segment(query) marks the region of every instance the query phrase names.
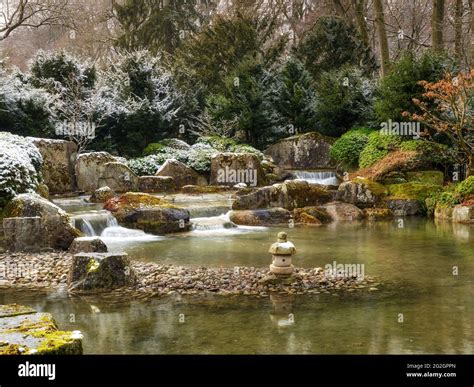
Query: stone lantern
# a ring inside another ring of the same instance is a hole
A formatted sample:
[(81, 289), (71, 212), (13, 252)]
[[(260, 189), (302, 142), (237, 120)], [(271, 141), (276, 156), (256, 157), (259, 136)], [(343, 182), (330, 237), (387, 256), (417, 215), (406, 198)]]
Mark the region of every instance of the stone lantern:
[(296, 251), (295, 247), (292, 243), (287, 240), (287, 235), (284, 231), (277, 234), (277, 242), (273, 243), (268, 251), (272, 254), (272, 263), (270, 266), (270, 272), (275, 275), (284, 277), (289, 276), (293, 273), (294, 267), (292, 264), (292, 256)]

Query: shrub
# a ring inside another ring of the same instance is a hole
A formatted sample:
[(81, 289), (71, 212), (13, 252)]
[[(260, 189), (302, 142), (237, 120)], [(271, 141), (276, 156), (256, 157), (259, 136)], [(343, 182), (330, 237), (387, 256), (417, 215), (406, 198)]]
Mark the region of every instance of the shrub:
[(181, 140), (174, 138), (169, 138), (163, 140), (156, 143), (151, 143), (147, 145), (143, 152), (144, 156), (162, 153), (166, 153), (169, 149), (180, 150), (187, 150), (191, 147), (187, 143)]
[(0, 147), (2, 151), (0, 154), (0, 207), (4, 207), (15, 195), (27, 192), (34, 192), (41, 181), (41, 176), (40, 171), (42, 163), (42, 158), (37, 148), (28, 140), (22, 137), (4, 132), (0, 134)]
[(456, 150), (446, 145), (433, 142), (429, 141), (419, 140), (408, 140), (410, 141), (405, 141), (400, 144), (400, 150), (405, 151), (415, 151), (419, 152), (425, 163), (431, 164), (435, 166), (440, 166), (447, 168), (455, 163)]
[(401, 137), (393, 135), (384, 134), (377, 131), (370, 134), (367, 144), (360, 154), (359, 161), (359, 167), (364, 168), (369, 167), (387, 155), (390, 151), (398, 149), (402, 141)]
[(331, 157), (333, 158), (345, 168), (350, 169), (357, 168), (359, 163), (359, 158), (360, 154), (368, 142), (371, 130), (366, 128), (355, 128), (344, 134), (332, 145), (330, 153)]
[(150, 176), (155, 175), (162, 163), (155, 155), (149, 155), (149, 156), (127, 160), (126, 164), (136, 175), (141, 176)]
[(469, 177), (457, 185), (455, 189), (455, 192), (463, 197), (463, 198), (469, 195), (474, 195), (474, 176), (469, 176)]

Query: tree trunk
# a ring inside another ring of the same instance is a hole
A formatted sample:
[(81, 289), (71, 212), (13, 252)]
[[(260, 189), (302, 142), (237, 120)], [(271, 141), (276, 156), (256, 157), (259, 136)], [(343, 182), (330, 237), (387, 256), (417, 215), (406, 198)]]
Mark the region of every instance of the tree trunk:
[(463, 0), (456, 0), (455, 7), (455, 18), (454, 22), (455, 32), (455, 55), (457, 64), (461, 67), (462, 59), (462, 26), (463, 4)]
[(367, 26), (365, 18), (365, 0), (352, 0), (354, 5), (355, 11), (356, 21), (359, 33), (363, 42), (364, 42), (366, 46), (369, 46), (369, 36), (367, 30)]
[(374, 0), (375, 16), (375, 22), (378, 38), (379, 48), (380, 52), (381, 66), (381, 71), (383, 77), (388, 73), (390, 65), (390, 61), (388, 43), (386, 30), (385, 26), (384, 13), (383, 7), (382, 0)]
[(469, 50), (470, 64), (471, 68), (474, 68), (474, 6), (472, 0), (470, 0), (469, 3), (470, 8), (471, 12), (470, 19), (470, 46)]
[(432, 25), (432, 45), (433, 51), (438, 52), (443, 52), (443, 38), (444, 16), (444, 12), (445, 0), (433, 0), (432, 5), (433, 5), (432, 14), (431, 27)]
[(342, 18), (344, 18), (345, 14), (345, 11), (340, 1), (341, 0), (333, 0), (333, 4), (336, 15)]

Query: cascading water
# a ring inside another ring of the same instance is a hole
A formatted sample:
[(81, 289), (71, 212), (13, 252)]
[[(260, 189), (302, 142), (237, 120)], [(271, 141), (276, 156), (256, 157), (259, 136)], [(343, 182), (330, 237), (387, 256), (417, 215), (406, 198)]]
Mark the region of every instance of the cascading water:
[(296, 179), (304, 180), (311, 184), (332, 185), (337, 185), (338, 183), (337, 177), (335, 171), (293, 171), (292, 173), (295, 175)]
[(218, 216), (207, 217), (191, 218), (192, 229), (195, 231), (209, 231), (235, 228), (239, 227), (235, 223), (231, 222), (229, 216), (229, 212)]
[(101, 211), (96, 211), (82, 212), (74, 214), (71, 217), (73, 225), (81, 230), (85, 235), (90, 236), (101, 236), (105, 229), (111, 228), (118, 227), (118, 223), (114, 216), (108, 211), (103, 210)]

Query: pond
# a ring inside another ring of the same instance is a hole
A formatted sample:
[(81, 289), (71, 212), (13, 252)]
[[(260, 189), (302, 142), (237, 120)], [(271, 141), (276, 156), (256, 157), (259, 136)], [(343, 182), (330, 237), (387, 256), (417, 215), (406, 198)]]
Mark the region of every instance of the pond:
[[(474, 227), (435, 222), (420, 218), (397, 218), (389, 221), (338, 223), (313, 228), (247, 227), (229, 228), (211, 227), (180, 234), (141, 238), (105, 238), (110, 250), (126, 251), (133, 259), (189, 266), (267, 266), (270, 262), (269, 247), (279, 231), (285, 230), (298, 250), (293, 263), (303, 267), (323, 267), (334, 262), (365, 265), (365, 275), (376, 277), (378, 291), (332, 295), (290, 296), (274, 295), (269, 298), (206, 296), (173, 296), (145, 300), (112, 300), (102, 297), (70, 297), (63, 293), (0, 292), (0, 303), (14, 302), (29, 305), (54, 315), (62, 330), (82, 330), (84, 337), (84, 353), (176, 354), (180, 353), (231, 354), (305, 353), (328, 354), (470, 353), (474, 353), (474, 337), (472, 324), (474, 320)], [(77, 206), (74, 211), (84, 212), (84, 207)]]

